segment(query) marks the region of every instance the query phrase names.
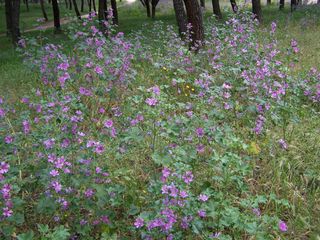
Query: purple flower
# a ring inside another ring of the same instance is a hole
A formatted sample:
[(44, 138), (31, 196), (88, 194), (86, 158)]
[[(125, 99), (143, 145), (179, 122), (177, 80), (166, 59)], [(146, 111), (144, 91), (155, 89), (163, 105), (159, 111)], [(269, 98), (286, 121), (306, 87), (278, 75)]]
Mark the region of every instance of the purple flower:
[(9, 144), (12, 143), (14, 138), (12, 138), (14, 137), (9, 135), (5, 137), (5, 143)]
[(0, 109), (0, 117), (4, 117), (5, 115), (5, 110), (1, 108)]
[(98, 154), (102, 154), (105, 150), (104, 146), (100, 144), (98, 144), (95, 149), (95, 152)]
[(278, 226), (280, 230), (280, 231), (285, 232), (286, 232), (288, 228), (287, 227), (286, 223), (284, 221), (280, 220)]
[(94, 194), (94, 190), (90, 188), (86, 190), (85, 193), (84, 193), (87, 198), (91, 198)]
[(187, 171), (182, 177), (182, 178), (186, 184), (190, 184), (193, 180), (193, 176), (194, 177), (191, 171)]
[(46, 149), (51, 149), (55, 143), (55, 139), (51, 138), (52, 139), (45, 140), (43, 143)]
[(134, 225), (136, 228), (140, 228), (144, 226), (144, 220), (141, 218), (137, 218), (134, 223)]
[(57, 181), (53, 181), (51, 184), (51, 185), (58, 194), (62, 189), (62, 185)]
[(197, 136), (201, 138), (202, 137), (204, 136), (204, 132), (203, 128), (197, 128), (196, 131)]
[(8, 217), (12, 216), (13, 212), (10, 208), (6, 207), (4, 207), (3, 210), (3, 216), (7, 218)]
[(110, 119), (109, 119), (104, 122), (104, 126), (107, 128), (111, 128), (113, 125), (113, 121)]
[(205, 202), (210, 198), (208, 196), (204, 194), (200, 194), (198, 198), (200, 201)]
[(55, 170), (51, 170), (50, 173), (51, 176), (55, 177), (59, 175), (59, 172), (58, 171), (54, 169)]
[(59, 70), (64, 70), (64, 71), (68, 70), (69, 66), (70, 65), (66, 62), (59, 64), (58, 67)]
[(23, 120), (22, 124), (23, 126), (24, 133), (27, 134), (30, 132), (30, 125), (28, 120)]
[(199, 217), (203, 218), (206, 217), (206, 211), (202, 209), (198, 211), (198, 213)]
[(283, 149), (287, 149), (288, 147), (288, 146), (284, 139), (279, 139), (278, 142), (281, 148)]
[(95, 71), (98, 75), (102, 75), (103, 74), (103, 70), (100, 66), (96, 66), (94, 70), (95, 70)]
[(261, 216), (261, 212), (259, 208), (253, 208), (252, 211), (256, 216)]
[(9, 171), (10, 165), (9, 164), (5, 162), (1, 162), (0, 165), (0, 173), (1, 175), (7, 173)]
[(146, 103), (150, 106), (155, 106), (157, 104), (158, 100), (154, 98), (147, 98), (145, 102)]
[(79, 92), (81, 95), (88, 96), (92, 96), (92, 94), (91, 90), (87, 89), (83, 87), (81, 87), (79, 88)]

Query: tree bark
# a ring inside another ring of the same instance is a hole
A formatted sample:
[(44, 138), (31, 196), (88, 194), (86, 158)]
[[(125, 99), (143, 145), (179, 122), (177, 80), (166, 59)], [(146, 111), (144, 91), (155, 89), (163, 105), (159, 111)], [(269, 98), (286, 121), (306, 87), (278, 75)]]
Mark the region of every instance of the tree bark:
[(93, 1), (89, 0), (88, 1), (89, 12), (93, 11), (92, 10), (92, 2)]
[(111, 4), (113, 16), (112, 20), (114, 25), (118, 25), (118, 16), (117, 5), (116, 0), (111, 0)]
[(19, 17), (20, 19), (20, 0), (12, 0), (12, 5), (11, 16), (12, 20), (11, 21), (12, 25), (11, 26), (12, 34), (12, 38), (13, 44), (17, 44), (20, 38)]
[(81, 0), (81, 10), (79, 11), (83, 12), (84, 10), (84, 0)]
[(176, 19), (178, 25), (179, 31), (179, 33), (181, 37), (187, 32), (187, 18), (184, 6), (183, 0), (173, 0), (173, 4), (175, 13)]
[(5, 6), (6, 22), (7, 32), (7, 36), (10, 36), (12, 32), (12, 20), (11, 16), (12, 8), (12, 1), (10, 0), (5, 0)]
[(28, 0), (25, 0), (26, 8), (29, 13), (29, 4)]
[(252, 11), (254, 15), (254, 18), (258, 20), (260, 23), (262, 20), (262, 15), (261, 4), (260, 0), (252, 0)]
[(267, 5), (271, 5), (271, 0), (267, 0)]
[(72, 10), (72, 0), (69, 0), (69, 10)]
[(217, 19), (222, 19), (222, 14), (220, 8), (219, 0), (212, 0), (213, 11)]
[(150, 5), (150, 1), (149, 0), (145, 0), (145, 2), (147, 13), (147, 17), (151, 17)]
[(295, 9), (296, 11), (297, 5), (297, 0), (291, 0), (291, 11), (292, 13)]
[(78, 8), (76, 0), (72, 0), (72, 4), (73, 3), (76, 15), (78, 18), (79, 19), (81, 20), (81, 15)]
[(200, 0), (200, 4), (202, 8), (205, 8), (205, 0)]
[(280, 0), (279, 8), (280, 10), (284, 9), (285, 4), (285, 0)]
[(184, 0), (184, 1), (186, 8), (187, 15), (188, 21), (191, 25), (191, 36), (192, 40), (191, 45), (196, 51), (200, 48), (203, 43), (204, 45), (204, 31), (203, 24), (202, 15), (200, 7), (198, 0)]
[(92, 3), (94, 12), (97, 12), (96, 7), (96, 5), (95, 0), (92, 0)]
[(60, 17), (59, 6), (57, 0), (52, 0), (52, 6), (53, 10), (54, 22), (55, 31), (58, 32), (61, 30), (60, 25)]
[(236, 1), (237, 0), (230, 0), (231, 6), (234, 13), (237, 13), (238, 11), (238, 7)]
[(40, 0), (40, 4), (44, 19), (46, 20), (44, 21), (48, 21), (47, 13), (46, 13), (44, 5), (44, 0)]
[(68, 2), (69, 1), (65, 0), (66, 9), (68, 9)]
[(156, 9), (157, 3), (158, 5), (159, 0), (151, 0), (152, 10), (152, 17), (154, 20), (155, 17)]

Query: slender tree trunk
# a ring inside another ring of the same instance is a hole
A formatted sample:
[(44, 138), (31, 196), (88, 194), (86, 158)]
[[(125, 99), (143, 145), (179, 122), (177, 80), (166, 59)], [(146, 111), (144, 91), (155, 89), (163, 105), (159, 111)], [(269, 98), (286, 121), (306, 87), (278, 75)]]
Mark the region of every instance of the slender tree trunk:
[(292, 13), (295, 9), (296, 11), (297, 5), (297, 0), (291, 0), (291, 11)]
[(44, 0), (40, 0), (40, 4), (44, 19), (46, 20), (44, 21), (48, 21), (47, 13), (46, 13), (44, 5)]
[(105, 34), (106, 34), (106, 30), (105, 21), (107, 21), (107, 5), (106, 0), (99, 0), (98, 5), (98, 17), (101, 31)]
[(204, 31), (203, 24), (202, 15), (200, 7), (198, 0), (184, 0), (185, 5), (188, 19), (188, 23), (190, 23), (192, 27), (191, 30), (192, 31), (191, 35), (192, 41), (191, 46), (196, 50), (198, 50), (204, 42)]
[(114, 25), (118, 25), (118, 16), (117, 5), (116, 0), (111, 0), (111, 4), (113, 16), (112, 20)]
[(151, 17), (150, 4), (150, 0), (145, 0), (145, 4), (147, 12), (147, 17)]
[(284, 9), (285, 4), (285, 0), (280, 0), (279, 8), (280, 10)]
[(20, 38), (19, 17), (20, 19), (20, 0), (12, 0), (12, 9), (11, 13), (12, 21), (11, 20), (12, 26), (12, 40), (14, 44), (17, 44)]
[(6, 22), (7, 32), (7, 36), (10, 36), (12, 33), (12, 20), (11, 16), (12, 10), (12, 1), (10, 0), (5, 0), (5, 6)]
[(79, 11), (83, 12), (84, 10), (84, 0), (81, 0), (81, 10)]
[(262, 15), (261, 4), (260, 0), (252, 0), (252, 11), (254, 15), (254, 18), (258, 20), (260, 23), (262, 20)]
[(97, 12), (96, 7), (96, 5), (95, 0), (92, 0), (92, 3), (94, 12)]
[(237, 13), (238, 11), (238, 7), (236, 1), (237, 0), (230, 0), (231, 6), (234, 13)]
[(68, 2), (69, 1), (65, 0), (66, 9), (68, 9)]
[(200, 4), (202, 8), (205, 8), (205, 0), (200, 0)]
[(72, 10), (72, 0), (69, 0), (69, 10)]
[(213, 11), (217, 19), (222, 19), (222, 14), (220, 8), (219, 0), (212, 0)]
[(93, 1), (89, 0), (88, 1), (89, 12), (93, 11), (92, 10), (92, 2)]
[(81, 20), (81, 15), (78, 8), (76, 0), (72, 0), (72, 4), (73, 3), (76, 15), (78, 18), (79, 19)]
[(58, 32), (61, 30), (60, 25), (60, 17), (59, 6), (57, 0), (52, 0), (52, 6), (53, 10), (54, 22), (55, 31)]
[(271, 0), (267, 0), (267, 5), (271, 5)]
[(155, 19), (156, 8), (157, 7), (152, 4), (151, 7), (152, 8), (151, 15), (152, 19)]
[(180, 36), (182, 37), (187, 31), (187, 18), (184, 6), (183, 0), (173, 0), (173, 4), (175, 13), (176, 19), (178, 25), (179, 31)]
[(26, 8), (29, 13), (29, 4), (28, 0), (25, 0)]

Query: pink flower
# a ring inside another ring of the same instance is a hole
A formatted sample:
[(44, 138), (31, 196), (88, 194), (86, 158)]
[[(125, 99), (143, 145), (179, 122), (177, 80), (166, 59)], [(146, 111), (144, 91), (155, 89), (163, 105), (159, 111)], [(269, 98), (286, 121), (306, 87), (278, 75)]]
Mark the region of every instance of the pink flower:
[(136, 228), (140, 228), (144, 226), (144, 220), (141, 218), (137, 218), (134, 223), (134, 225)]
[(286, 223), (284, 221), (280, 220), (278, 226), (281, 232), (286, 232), (288, 228), (287, 227)]
[(113, 121), (110, 119), (109, 119), (104, 122), (104, 126), (107, 128), (111, 128), (113, 125)]
[(146, 103), (150, 106), (155, 106), (157, 103), (158, 102), (157, 99), (153, 98), (147, 98), (145, 102)]
[(103, 71), (101, 67), (100, 66), (96, 66), (95, 68), (95, 72), (100, 75), (104, 74), (103, 73)]
[(204, 194), (200, 194), (198, 198), (200, 201), (205, 202), (210, 198), (208, 196)]

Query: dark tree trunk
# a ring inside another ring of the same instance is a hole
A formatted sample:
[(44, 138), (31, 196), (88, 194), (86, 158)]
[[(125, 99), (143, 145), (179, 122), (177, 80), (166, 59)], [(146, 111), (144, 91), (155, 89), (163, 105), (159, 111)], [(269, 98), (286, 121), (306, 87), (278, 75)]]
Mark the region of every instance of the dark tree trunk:
[(88, 1), (89, 12), (93, 11), (92, 10), (92, 2), (93, 1), (89, 0)]
[(69, 1), (65, 0), (66, 9), (68, 9), (68, 2)]
[(187, 18), (184, 6), (183, 0), (173, 0), (173, 4), (175, 13), (176, 19), (178, 25), (180, 37), (181, 36), (187, 32)]
[(14, 44), (17, 44), (20, 38), (19, 17), (20, 19), (20, 0), (12, 0), (11, 18), (12, 20), (11, 19), (12, 26), (11, 24), (12, 36), (12, 40)]
[(220, 8), (219, 0), (212, 0), (213, 11), (217, 19), (222, 19), (222, 14)]
[(267, 5), (271, 5), (271, 0), (267, 0)]
[(94, 12), (97, 12), (96, 7), (96, 5), (95, 0), (92, 0), (92, 3)]
[(72, 0), (69, 0), (69, 10), (72, 10)]
[(79, 11), (83, 12), (84, 10), (84, 0), (81, 0), (81, 10)]
[(262, 20), (262, 15), (261, 4), (260, 0), (252, 0), (252, 11), (254, 15), (254, 18), (258, 20), (260, 23)]
[(44, 0), (40, 0), (40, 4), (44, 19), (46, 20), (44, 21), (48, 21), (48, 19), (45, 9), (44, 4)]
[(152, 18), (154, 19), (155, 18), (156, 8), (156, 7), (159, 2), (159, 0), (151, 0), (152, 10)]
[(81, 15), (78, 8), (76, 0), (72, 0), (72, 2), (74, 6), (75, 12), (79, 20), (80, 18), (81, 20)]
[(291, 0), (291, 11), (292, 13), (295, 9), (296, 11), (297, 5), (297, 0)]
[(285, 4), (285, 0), (280, 0), (279, 8), (280, 10), (284, 9)]
[(57, 0), (52, 0), (53, 13), (54, 19), (54, 23), (55, 31), (58, 32), (60, 31), (60, 19), (59, 6)]
[(237, 0), (230, 0), (231, 6), (234, 13), (237, 13), (238, 11), (238, 7), (236, 1)]
[(12, 1), (10, 0), (5, 0), (5, 6), (6, 22), (7, 32), (7, 36), (10, 36), (12, 32), (12, 20), (11, 16), (12, 10)]
[(106, 0), (99, 0), (98, 9), (98, 17), (101, 31), (105, 34), (106, 34), (106, 30), (105, 21), (107, 21), (107, 5)]
[(205, 8), (205, 0), (200, 0), (200, 4), (202, 8)]
[(29, 13), (29, 4), (28, 0), (25, 0), (26, 8)]
[(191, 46), (196, 50), (198, 50), (204, 42), (204, 31), (203, 24), (202, 15), (200, 7), (198, 0), (184, 0), (184, 1), (186, 8), (188, 23), (190, 23), (192, 27), (191, 29), (192, 31), (191, 35), (192, 41)]
[(150, 4), (150, 0), (145, 0), (145, 4), (147, 12), (147, 17), (151, 17)]
[(112, 20), (114, 25), (118, 25), (118, 16), (117, 5), (116, 0), (111, 0), (111, 4), (113, 16)]

